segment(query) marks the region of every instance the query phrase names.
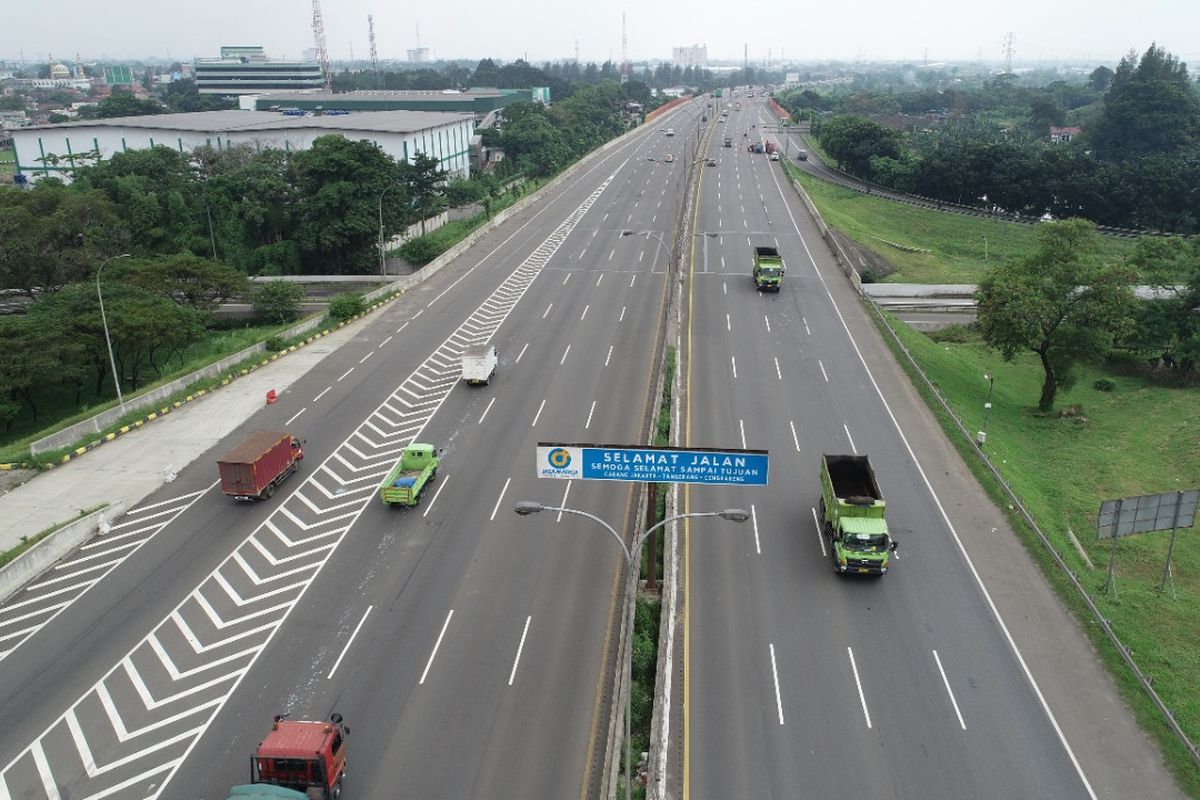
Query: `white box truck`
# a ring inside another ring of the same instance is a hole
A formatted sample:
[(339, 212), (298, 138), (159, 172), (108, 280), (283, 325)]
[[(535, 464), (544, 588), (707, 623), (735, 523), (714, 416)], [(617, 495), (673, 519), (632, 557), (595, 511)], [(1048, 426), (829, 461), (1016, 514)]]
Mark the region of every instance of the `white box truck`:
[(497, 369), (498, 359), (496, 348), (491, 345), (480, 345), (466, 348), (462, 356), (462, 377), (468, 384), (488, 384)]

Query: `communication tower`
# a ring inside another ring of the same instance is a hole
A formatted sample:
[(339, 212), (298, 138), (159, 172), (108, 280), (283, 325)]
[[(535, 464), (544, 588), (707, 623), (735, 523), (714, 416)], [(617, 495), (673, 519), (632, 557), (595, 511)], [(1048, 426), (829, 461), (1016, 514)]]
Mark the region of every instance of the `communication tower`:
[(369, 40), (370, 59), (373, 71), (378, 72), (379, 68), (377, 53), (375, 33), (373, 23), (373, 15), (368, 14)]
[(622, 11), (622, 55), (620, 69), (621, 81), (626, 83), (629, 79), (631, 70), (628, 57), (627, 40), (626, 14)]
[(325, 83), (324, 87), (326, 91), (332, 91), (332, 71), (330, 59), (326, 43), (320, 0), (313, 0), (312, 7), (312, 25), (314, 36), (317, 59), (321, 65)]
[(1013, 75), (1012, 62), (1015, 50), (1015, 35), (1012, 31), (1005, 35), (1003, 49), (1005, 61), (1005, 75)]

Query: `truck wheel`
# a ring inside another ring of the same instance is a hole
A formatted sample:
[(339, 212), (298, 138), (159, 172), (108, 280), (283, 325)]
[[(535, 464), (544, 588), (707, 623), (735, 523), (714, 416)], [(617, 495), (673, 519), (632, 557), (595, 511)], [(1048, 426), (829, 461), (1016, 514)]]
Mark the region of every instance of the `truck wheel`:
[(276, 487), (274, 483), (270, 483), (264, 490), (265, 495), (265, 499), (270, 499), (274, 495)]
[(437, 471), (436, 466), (431, 472), (426, 482), (431, 483), (436, 479), (437, 475)]
[(331, 787), (329, 795), (331, 800), (339, 800), (342, 792), (342, 779), (340, 776), (336, 783)]

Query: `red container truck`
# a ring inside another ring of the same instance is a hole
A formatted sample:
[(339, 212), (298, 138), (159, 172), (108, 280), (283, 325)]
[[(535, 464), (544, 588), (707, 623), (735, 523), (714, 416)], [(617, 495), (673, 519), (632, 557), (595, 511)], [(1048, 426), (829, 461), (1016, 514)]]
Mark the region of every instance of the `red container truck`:
[(254, 499), (265, 500), (272, 496), (277, 486), (297, 469), (298, 464), (303, 458), (302, 442), (290, 433), (261, 431), (253, 433), (218, 461), (222, 492), (238, 499)]

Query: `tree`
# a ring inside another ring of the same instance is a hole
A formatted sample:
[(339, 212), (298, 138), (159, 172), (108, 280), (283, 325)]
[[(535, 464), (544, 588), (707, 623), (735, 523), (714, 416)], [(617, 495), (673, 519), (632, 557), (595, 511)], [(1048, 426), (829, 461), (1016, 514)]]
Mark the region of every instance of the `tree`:
[(248, 291), (250, 284), (246, 276), (229, 266), (190, 254), (185, 253), (151, 259), (114, 262), (113, 277), (197, 311), (213, 312), (223, 303)]
[(1157, 153), (1165, 153), (1194, 144), (1200, 139), (1200, 94), (1189, 77), (1186, 64), (1153, 43), (1139, 60), (1132, 52), (1120, 61), (1104, 99), (1104, 112), (1089, 133), (1100, 157), (1112, 160), (1124, 160)]
[(282, 324), (294, 321), (299, 316), (301, 303), (305, 296), (304, 288), (299, 284), (287, 281), (274, 280), (256, 284), (251, 293), (251, 300), (257, 317), (265, 321), (275, 324)]
[(97, 118), (114, 118), (136, 116), (153, 115), (166, 113), (166, 109), (156, 100), (142, 100), (127, 92), (115, 92), (108, 97), (101, 100), (98, 105)]
[(1091, 72), (1088, 78), (1088, 86), (1094, 91), (1099, 92), (1103, 92), (1107, 91), (1112, 81), (1114, 74), (1113, 70), (1106, 66), (1101, 65)]
[(819, 130), (819, 137), (822, 147), (845, 169), (852, 174), (869, 178), (870, 160), (874, 156), (896, 159), (901, 156), (899, 132), (880, 125), (860, 116), (841, 115), (822, 123)]
[(1127, 344), (1136, 350), (1155, 354), (1159, 364), (1173, 369), (1183, 375), (1192, 375), (1200, 365), (1200, 239), (1143, 237), (1138, 241), (1132, 261), (1147, 282), (1164, 293), (1165, 297), (1140, 303), (1137, 325)]
[(422, 222), (422, 236), (424, 232), (424, 223), (427, 218), (437, 213), (443, 205), (443, 189), (446, 179), (446, 174), (437, 158), (418, 152), (411, 163), (399, 165), (403, 183), (414, 216)]
[(40, 415), (34, 393), (39, 389), (44, 389), (79, 378), (82, 372), (83, 344), (55, 327), (45, 325), (43, 319), (27, 315), (7, 315), (0, 318), (0, 351), (5, 354), (0, 360), (0, 387), (4, 387), (0, 395), (0, 419), (8, 430), (12, 421), (20, 412), (22, 401), (27, 405), (35, 420)]
[(1044, 413), (1052, 410), (1058, 390), (1073, 385), (1075, 367), (1081, 362), (1100, 359), (1109, 353), (1116, 338), (1131, 328), (1133, 311), (1132, 270), (1124, 264), (1105, 265), (1098, 262), (1098, 237), (1093, 224), (1083, 220), (1043, 223), (1037, 228), (1038, 248), (1031, 256), (1005, 263), (987, 274), (977, 290), (978, 322), (984, 341), (1010, 361), (1020, 352), (1031, 351), (1037, 355), (1045, 373), (1038, 406)]

